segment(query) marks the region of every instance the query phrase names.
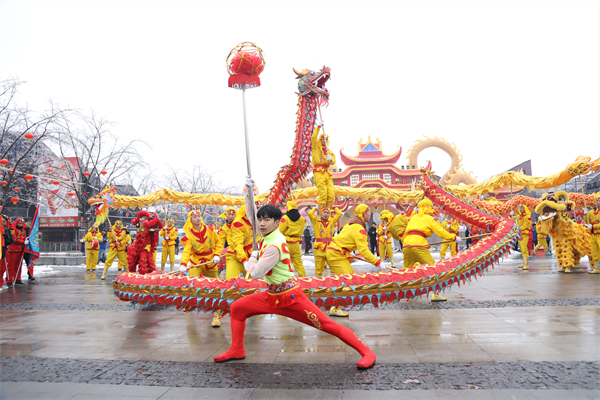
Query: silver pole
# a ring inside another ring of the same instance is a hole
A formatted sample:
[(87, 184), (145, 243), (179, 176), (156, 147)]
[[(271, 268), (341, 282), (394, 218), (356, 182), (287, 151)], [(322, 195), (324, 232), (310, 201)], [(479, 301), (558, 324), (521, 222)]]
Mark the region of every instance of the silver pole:
[[(249, 145), (249, 140), (247, 119), (246, 112), (246, 100), (245, 93), (246, 89), (244, 85), (242, 88), (243, 108), (244, 125), (245, 137), (246, 155), (248, 176), (252, 179)], [(257, 232), (256, 221), (254, 221), (254, 206), (255, 202), (254, 197), (253, 186), (249, 191), (251, 201), (251, 205), (252, 209), (250, 211), (253, 218), (252, 222), (253, 238), (253, 249), (257, 251)]]

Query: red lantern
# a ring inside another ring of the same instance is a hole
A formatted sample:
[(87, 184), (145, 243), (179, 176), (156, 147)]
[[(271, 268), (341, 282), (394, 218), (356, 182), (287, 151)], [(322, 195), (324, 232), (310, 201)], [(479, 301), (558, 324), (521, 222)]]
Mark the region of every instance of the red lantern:
[(85, 173), (84, 171), (84, 175), (86, 178), (90, 178), (89, 177), (91, 174), (90, 173), (86, 171)]
[(129, 214), (126, 214), (126, 217), (129, 217)]
[(102, 170), (101, 173), (102, 175), (106, 175), (107, 173), (107, 171), (106, 170)]
[(51, 173), (53, 171), (52, 168), (48, 168), (45, 170), (49, 173)]
[(14, 173), (14, 169), (12, 168), (11, 167), (8, 171), (10, 172), (8, 173), (12, 173), (10, 174)]
[(74, 196), (76, 194), (73, 192), (69, 192), (66, 194), (70, 197)]
[(51, 183), (55, 185), (59, 185), (60, 183), (60, 181), (56, 180), (52, 180)]
[(1, 159), (3, 160), (0, 160), (0, 164), (4, 167), (9, 164), (9, 161), (5, 159)]
[(32, 141), (30, 140), (34, 138), (34, 135), (31, 133), (27, 133), (23, 136), (29, 141)]
[(228, 86), (237, 89), (245, 89), (258, 87), (261, 84), (259, 76), (264, 69), (265, 61), (261, 49), (251, 42), (243, 42), (238, 45), (232, 50), (227, 58), (227, 68), (229, 75)]
[(18, 193), (20, 189), (17, 187), (15, 187), (14, 190), (17, 194)]
[(10, 199), (12, 203), (16, 205), (16, 204), (20, 199), (16, 197), (13, 197)]
[(23, 177), (28, 181), (26, 182), (30, 182), (33, 178), (33, 176), (29, 174), (27, 174)]
[(9, 183), (7, 181), (3, 181), (0, 183), (4, 186), (5, 186)]

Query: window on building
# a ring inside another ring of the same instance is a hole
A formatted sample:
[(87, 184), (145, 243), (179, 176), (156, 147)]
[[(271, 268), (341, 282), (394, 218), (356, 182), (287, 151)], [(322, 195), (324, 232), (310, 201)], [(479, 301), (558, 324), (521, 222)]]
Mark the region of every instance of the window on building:
[(359, 181), (359, 175), (357, 174), (350, 176), (350, 185), (353, 186), (357, 185)]
[(362, 175), (362, 179), (364, 180), (373, 179), (379, 179), (380, 177), (378, 173), (363, 173)]
[(383, 176), (383, 180), (388, 184), (392, 184), (392, 181), (391, 174), (387, 173), (384, 173)]
[(403, 182), (402, 183), (402, 178), (398, 177), (396, 179), (396, 184), (402, 184)]
[(339, 183), (340, 186), (348, 186), (347, 180), (341, 180)]

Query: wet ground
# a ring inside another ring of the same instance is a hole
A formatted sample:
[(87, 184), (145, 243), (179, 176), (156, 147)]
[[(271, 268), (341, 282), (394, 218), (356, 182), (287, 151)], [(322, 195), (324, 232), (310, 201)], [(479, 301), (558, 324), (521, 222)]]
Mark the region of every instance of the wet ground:
[[(111, 280), (117, 275), (114, 266), (107, 281), (100, 281), (102, 264), (95, 273), (86, 273), (84, 267), (47, 267), (34, 283), (0, 291), (0, 398), (161, 398), (367, 398), (555, 398), (598, 398), (600, 394), (600, 324), (600, 275), (587, 274), (588, 260), (570, 274), (559, 274), (555, 258), (532, 258), (529, 272), (519, 271), (520, 253), (513, 254), (480, 279), (446, 292), (447, 303), (431, 303), (428, 298), (350, 311), (350, 317), (335, 320), (353, 330), (378, 356), (376, 367), (367, 371), (357, 371), (354, 365), (361, 357), (333, 336), (283, 317), (268, 315), (250, 318), (245, 335), (247, 359), (234, 364), (214, 364), (211, 359), (229, 347), (231, 337), (228, 317), (224, 318), (221, 328), (210, 327), (212, 314), (179, 312), (173, 308), (153, 307), (146, 311), (135, 309), (113, 297)], [(374, 267), (358, 263), (354, 265), (356, 272), (377, 271)], [(311, 257), (304, 257), (309, 276), (315, 272)], [(401, 254), (396, 254), (396, 263), (401, 264)]]

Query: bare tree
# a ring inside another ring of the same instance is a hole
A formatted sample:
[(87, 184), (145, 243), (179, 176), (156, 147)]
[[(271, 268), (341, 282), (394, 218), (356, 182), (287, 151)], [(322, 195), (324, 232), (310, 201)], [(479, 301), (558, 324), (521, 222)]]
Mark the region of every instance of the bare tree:
[[(30, 204), (36, 202), (37, 192), (37, 180), (33, 179), (28, 182), (23, 178), (27, 175), (36, 175), (37, 170), (43, 166), (45, 160), (52, 156), (52, 152), (47, 145), (50, 140), (56, 138), (58, 130), (57, 122), (64, 117), (66, 111), (51, 102), (49, 109), (41, 113), (37, 113), (24, 106), (17, 104), (19, 88), (25, 83), (17, 79), (8, 79), (0, 83), (0, 159), (6, 159), (10, 163), (1, 169), (3, 185), (0, 189), (0, 203), (4, 207), (13, 207), (9, 199), (16, 196), (22, 200), (17, 206), (26, 207)], [(19, 188), (18, 195), (14, 190), (15, 186)]]
[(71, 197), (72, 204), (76, 206), (86, 222), (91, 221), (94, 217), (87, 202), (107, 185), (115, 185), (140, 169), (147, 166), (136, 147), (147, 144), (140, 140), (121, 139), (110, 132), (111, 123), (103, 117), (97, 117), (92, 110), (89, 114), (74, 112), (69, 115), (63, 114), (57, 142), (58, 152), (61, 158), (70, 162), (64, 162), (64, 167), (73, 178), (70, 182), (64, 182), (70, 191), (66, 194)]

